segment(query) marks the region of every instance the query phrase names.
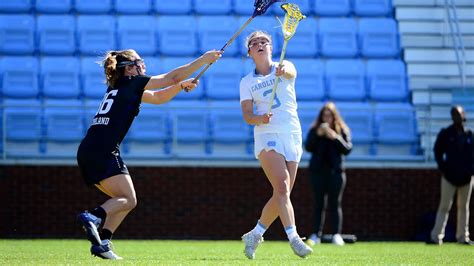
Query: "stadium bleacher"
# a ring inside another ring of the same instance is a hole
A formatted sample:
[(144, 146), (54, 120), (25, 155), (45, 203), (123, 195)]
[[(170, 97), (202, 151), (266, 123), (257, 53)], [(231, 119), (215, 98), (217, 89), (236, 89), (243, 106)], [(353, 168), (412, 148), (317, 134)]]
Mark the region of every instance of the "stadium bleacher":
[[(103, 71), (97, 63), (107, 50), (134, 48), (145, 59), (148, 74), (163, 73), (190, 61), (207, 50), (221, 48), (253, 12), (253, 6), (244, 1), (232, 0), (207, 1), (137, 0), (25, 1), (1, 1), (0, 6), (0, 67), (2, 114), (5, 124), (1, 131), (6, 137), (2, 147), (11, 158), (19, 158), (45, 156), (50, 157), (75, 158), (74, 148), (87, 128), (105, 89)], [(328, 100), (335, 101), (353, 132), (354, 153), (348, 158), (354, 160), (376, 158), (417, 158), (419, 143), (408, 84), (407, 69), (402, 59), (399, 31), (390, 0), (295, 0), (307, 18), (300, 23), (297, 33), (289, 43), (286, 58), (294, 63), (298, 71), (296, 86), (299, 111), (304, 137), (323, 103)], [(251, 128), (244, 123), (240, 112), (239, 89), (240, 78), (252, 71), (254, 66), (248, 57), (244, 39), (253, 30), (262, 29), (272, 34), (275, 62), (281, 50), (282, 36), (276, 16), (282, 17), (283, 13), (279, 5), (274, 5), (265, 15), (256, 17), (231, 46), (227, 47), (223, 58), (207, 71), (198, 87), (192, 93), (180, 93), (173, 102), (159, 107), (143, 106), (123, 145), (123, 156), (131, 158), (182, 158), (199, 159), (208, 158), (253, 159)], [(408, 135), (392, 135), (400, 128), (414, 128), (402, 131)], [(62, 112), (59, 100), (71, 105)], [(394, 142), (406, 148), (393, 151)], [(28, 128), (35, 128), (30, 133), (23, 131)]]

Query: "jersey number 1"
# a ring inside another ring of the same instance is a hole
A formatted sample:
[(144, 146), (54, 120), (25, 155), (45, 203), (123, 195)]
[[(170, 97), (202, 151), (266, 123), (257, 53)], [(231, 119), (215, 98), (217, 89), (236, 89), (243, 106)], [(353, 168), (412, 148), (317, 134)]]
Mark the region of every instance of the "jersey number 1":
[(111, 108), (114, 101), (113, 97), (117, 95), (118, 90), (111, 90), (111, 91), (107, 93), (104, 97), (102, 102), (96, 115), (99, 114), (105, 114), (109, 112)]

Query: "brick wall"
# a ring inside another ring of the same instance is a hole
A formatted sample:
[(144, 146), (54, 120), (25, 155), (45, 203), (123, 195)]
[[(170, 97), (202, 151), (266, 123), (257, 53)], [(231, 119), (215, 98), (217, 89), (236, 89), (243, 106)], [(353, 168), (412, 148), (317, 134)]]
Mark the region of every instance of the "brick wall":
[[(138, 206), (126, 219), (117, 232), (115, 238), (164, 239), (170, 238), (177, 239), (189, 238), (198, 239), (236, 239), (254, 226), (266, 201), (271, 196), (271, 188), (260, 168), (210, 168), (188, 167), (130, 167), (138, 198)], [(51, 237), (82, 238), (83, 234), (75, 220), (75, 216), (80, 210), (93, 208), (107, 198), (96, 189), (87, 187), (83, 184), (78, 168), (70, 166), (1, 166), (0, 171), (0, 191), (2, 206), (0, 210), (0, 238)], [(343, 201), (344, 222), (343, 233), (352, 234), (363, 240), (413, 240), (420, 229), (420, 222), (425, 215), (434, 215), (439, 199), (439, 173), (433, 169), (357, 169), (347, 169), (347, 183)], [(298, 230), (301, 235), (311, 234), (312, 214), (312, 197), (307, 169), (299, 170), (297, 181), (292, 194)], [(285, 239), (281, 223), (277, 220), (267, 232), (266, 239)], [(471, 206), (471, 229), (474, 210)], [(454, 219), (454, 207), (449, 218)]]

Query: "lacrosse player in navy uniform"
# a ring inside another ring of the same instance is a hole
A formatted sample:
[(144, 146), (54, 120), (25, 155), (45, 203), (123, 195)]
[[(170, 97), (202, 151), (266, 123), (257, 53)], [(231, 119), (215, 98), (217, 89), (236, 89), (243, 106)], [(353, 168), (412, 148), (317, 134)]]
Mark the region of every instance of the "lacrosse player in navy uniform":
[[(304, 257), (311, 253), (312, 249), (303, 242), (296, 230), (294, 211), (290, 198), (290, 194), (295, 182), (298, 165), (302, 155), (302, 133), (298, 116), (294, 85), (296, 76), (296, 69), (292, 63), (285, 60), (281, 66), (276, 62), (272, 62), (272, 40), (270, 35), (262, 31), (255, 31), (248, 36), (246, 44), (249, 56), (254, 60), (256, 68), (241, 80), (240, 87), (240, 99), (243, 116), (248, 124), (255, 125), (254, 132), (255, 143), (254, 152), (273, 188), (273, 195), (266, 204), (254, 229), (242, 236), (245, 246), (244, 253), (250, 259), (254, 259), (257, 246), (263, 241), (263, 234), (276, 218), (280, 218), (288, 237), (291, 247), (297, 256)], [(276, 96), (270, 114), (267, 110), (270, 103), (270, 95), (276, 78), (280, 78)], [(257, 106), (255, 114), (253, 105)]]
[[(85, 137), (78, 148), (77, 159), (82, 175), (87, 185), (93, 185), (111, 198), (90, 212), (85, 211), (78, 215), (78, 220), (86, 231), (88, 239), (92, 243), (91, 254), (106, 259), (122, 259), (113, 252), (110, 241), (112, 235), (127, 215), (138, 204), (132, 180), (127, 168), (120, 156), (119, 147), (134, 119), (138, 115), (141, 102), (156, 104), (166, 103), (182, 90), (190, 91), (198, 85), (190, 80), (184, 80), (204, 65), (213, 63), (221, 57), (222, 51), (210, 51), (193, 61), (164, 74), (153, 76), (146, 76), (146, 67), (144, 62), (134, 50), (109, 51), (102, 62), (108, 87), (104, 97)], [(100, 234), (98, 228), (103, 221), (103, 225)], [(167, 87), (161, 90), (152, 89)]]

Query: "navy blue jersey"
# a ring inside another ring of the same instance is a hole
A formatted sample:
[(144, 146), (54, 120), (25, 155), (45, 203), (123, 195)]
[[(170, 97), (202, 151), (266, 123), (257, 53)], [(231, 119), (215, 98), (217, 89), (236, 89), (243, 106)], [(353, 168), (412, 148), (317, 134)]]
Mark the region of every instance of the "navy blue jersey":
[(119, 152), (119, 147), (130, 127), (136, 115), (138, 115), (144, 88), (150, 79), (150, 76), (136, 76), (132, 77), (122, 77), (117, 80), (114, 88), (109, 87), (94, 117), (85, 137), (82, 142), (81, 146), (89, 152), (98, 153), (115, 153)]

